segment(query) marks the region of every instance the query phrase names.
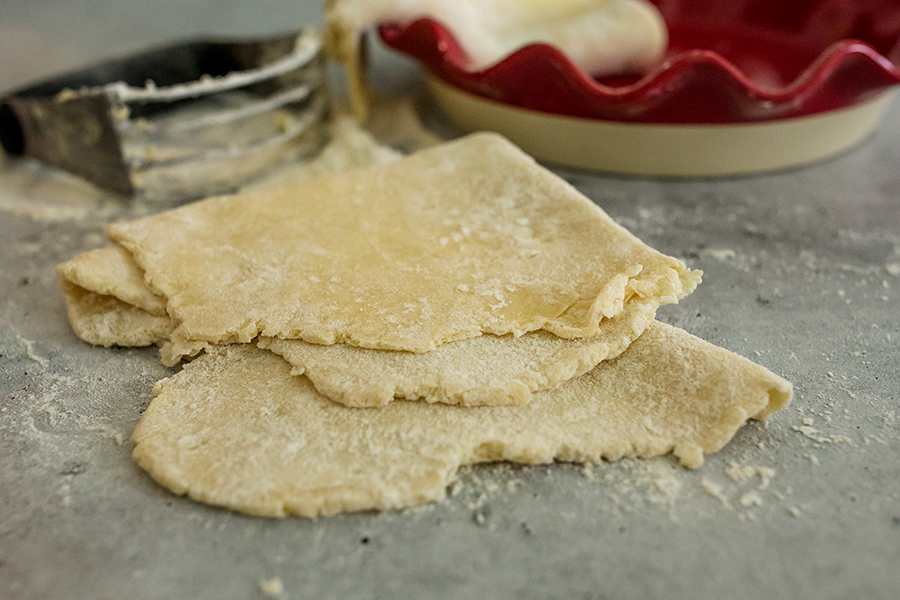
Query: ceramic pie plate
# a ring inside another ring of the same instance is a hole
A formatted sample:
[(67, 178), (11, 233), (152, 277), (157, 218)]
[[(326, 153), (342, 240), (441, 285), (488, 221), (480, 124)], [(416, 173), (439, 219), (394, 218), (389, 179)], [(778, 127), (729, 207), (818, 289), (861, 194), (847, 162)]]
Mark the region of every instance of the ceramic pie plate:
[(860, 104), (811, 116), (755, 123), (724, 125), (680, 125), (631, 123), (572, 117), (524, 109), (477, 96), (445, 83), (438, 78), (429, 77), (429, 87), (441, 111), (465, 131), (492, 130), (502, 134), (539, 160), (577, 168), (642, 176), (707, 177), (749, 174), (795, 167), (831, 157), (857, 145), (874, 131), (889, 106), (894, 93), (886, 93)]
[(483, 71), (468, 71), (466, 54), (442, 23), (426, 18), (407, 23), (382, 25), (378, 31), (385, 44), (418, 60), (429, 70), (429, 86), (441, 110), (465, 131), (493, 130), (503, 134), (540, 160), (574, 167), (627, 174), (683, 177), (740, 175), (794, 167), (830, 157), (856, 145), (873, 133), (890, 104), (900, 78), (900, 0), (814, 0), (786, 5), (782, 0), (656, 0), (671, 33), (669, 49), (661, 63), (647, 74), (595, 80), (577, 68), (559, 50), (544, 44), (528, 45)]

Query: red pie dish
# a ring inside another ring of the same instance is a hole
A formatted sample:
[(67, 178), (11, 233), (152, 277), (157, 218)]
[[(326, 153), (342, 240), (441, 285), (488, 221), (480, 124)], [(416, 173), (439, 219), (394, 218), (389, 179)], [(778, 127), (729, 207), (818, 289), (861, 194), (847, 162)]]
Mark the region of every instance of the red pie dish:
[(430, 72), (431, 86), (442, 109), (464, 129), (496, 129), (542, 160), (593, 169), (652, 175), (726, 175), (783, 168), (821, 159), (853, 146), (870, 134), (887, 108), (891, 90), (900, 80), (900, 0), (653, 0), (666, 20), (670, 38), (666, 56), (646, 74), (597, 79), (582, 71), (557, 49), (545, 44), (527, 45), (481, 72), (467, 69), (467, 55), (443, 24), (426, 18), (407, 23), (382, 24), (378, 31), (385, 44), (420, 61)]

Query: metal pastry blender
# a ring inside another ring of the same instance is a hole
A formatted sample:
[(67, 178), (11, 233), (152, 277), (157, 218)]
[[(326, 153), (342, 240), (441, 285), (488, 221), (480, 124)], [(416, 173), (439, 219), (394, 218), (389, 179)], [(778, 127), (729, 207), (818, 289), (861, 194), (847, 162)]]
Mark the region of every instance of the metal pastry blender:
[(81, 176), (101, 188), (154, 201), (173, 203), (227, 192), (277, 166), (316, 152), (327, 141), (330, 104), (320, 35), (312, 29), (296, 33), (249, 41), (201, 40), (154, 49), (119, 60), (106, 62), (16, 91), (0, 99), (0, 143), (8, 154), (29, 156)]

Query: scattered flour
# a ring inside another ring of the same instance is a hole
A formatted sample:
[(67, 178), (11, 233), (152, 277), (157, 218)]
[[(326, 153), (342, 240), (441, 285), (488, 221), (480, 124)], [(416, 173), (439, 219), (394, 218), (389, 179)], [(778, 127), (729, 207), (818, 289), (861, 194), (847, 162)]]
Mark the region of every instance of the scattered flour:
[(740, 497), (738, 501), (741, 506), (745, 507), (760, 506), (763, 504), (763, 500), (757, 491), (753, 490), (744, 494)]
[(723, 491), (723, 486), (720, 485), (704, 477), (701, 481), (701, 484), (706, 494), (720, 501), (723, 507), (730, 510), (731, 506), (728, 497)]
[(49, 363), (47, 359), (39, 355), (34, 352), (33, 341), (21, 337), (17, 335), (16, 338), (18, 345), (25, 350), (26, 356), (41, 365), (43, 368), (47, 368)]
[(241, 191), (250, 192), (282, 187), (321, 177), (354, 169), (392, 162), (402, 157), (401, 153), (379, 143), (367, 131), (363, 129), (350, 117), (338, 116), (330, 126), (331, 140), (316, 158), (310, 161), (294, 163), (254, 181), (243, 187)]
[(839, 434), (835, 435), (826, 435), (821, 433), (816, 429), (806, 424), (798, 426), (792, 426), (791, 429), (818, 443), (837, 444), (854, 445), (852, 440), (848, 436)]
[(126, 436), (113, 428), (106, 425), (87, 425), (84, 429), (88, 431), (97, 431), (103, 438), (111, 439), (115, 442), (117, 446), (122, 446), (126, 440)]
[(45, 222), (82, 221), (99, 217), (106, 220), (120, 210), (125, 202), (122, 198), (103, 192), (78, 178), (59, 170), (44, 166), (33, 159), (0, 157), (0, 211)]

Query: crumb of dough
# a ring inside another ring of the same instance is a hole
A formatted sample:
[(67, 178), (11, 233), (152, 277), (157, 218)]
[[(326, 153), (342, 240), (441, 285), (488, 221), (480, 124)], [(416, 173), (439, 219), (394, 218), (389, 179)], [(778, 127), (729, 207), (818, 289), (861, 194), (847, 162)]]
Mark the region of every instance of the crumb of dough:
[(735, 462), (731, 462), (726, 468), (725, 471), (726, 475), (735, 482), (742, 482), (747, 480), (756, 474), (756, 468), (751, 466), (742, 466)]
[(277, 577), (269, 579), (260, 579), (258, 583), (262, 593), (268, 596), (278, 596), (284, 593), (283, 581)]
[(763, 490), (767, 489), (770, 485), (772, 480), (775, 476), (776, 472), (774, 469), (766, 467), (757, 467), (757, 473), (761, 479), (758, 489)]
[(738, 501), (741, 506), (745, 507), (760, 506), (763, 504), (763, 500), (757, 491), (753, 490), (746, 493), (741, 496)]
[(704, 477), (701, 481), (701, 485), (706, 494), (716, 499), (726, 508), (731, 508), (728, 497), (724, 494), (722, 486)]

